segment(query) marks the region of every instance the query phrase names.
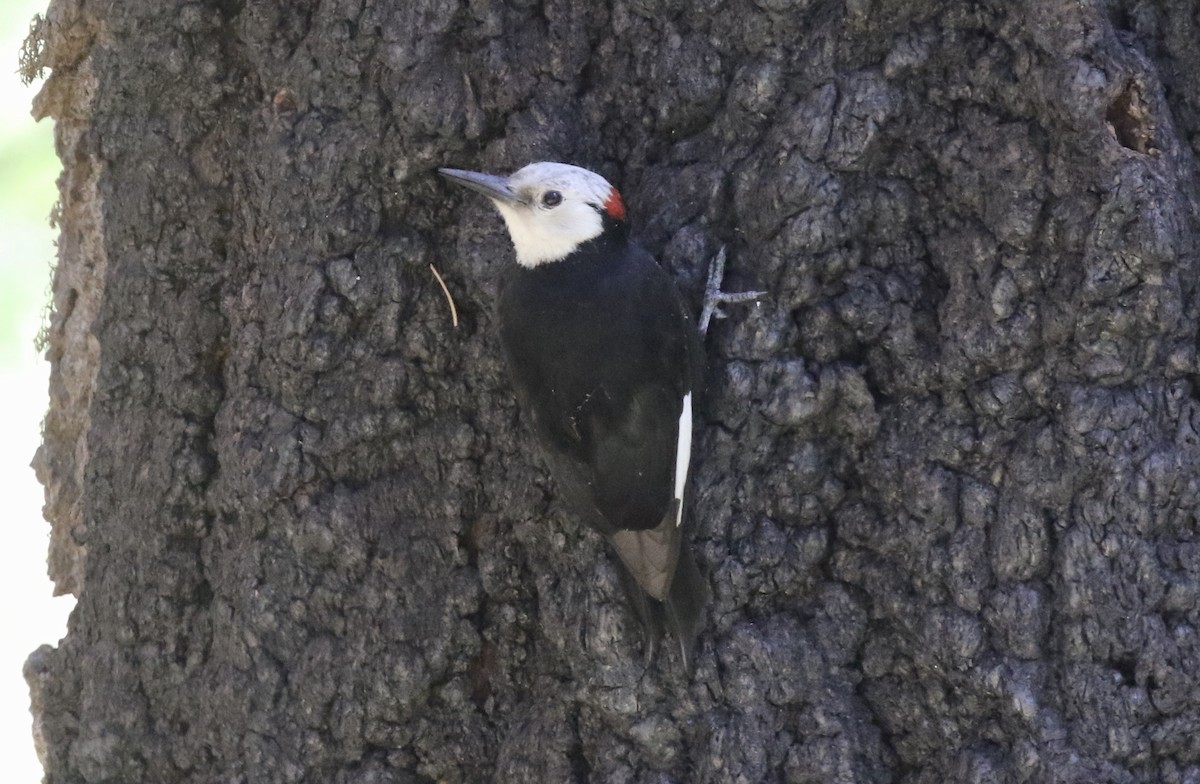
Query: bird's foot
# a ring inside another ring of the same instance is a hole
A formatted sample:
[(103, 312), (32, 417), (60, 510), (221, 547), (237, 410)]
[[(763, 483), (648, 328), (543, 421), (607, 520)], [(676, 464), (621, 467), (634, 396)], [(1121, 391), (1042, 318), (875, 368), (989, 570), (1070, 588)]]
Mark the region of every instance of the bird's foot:
[(725, 270), (726, 258), (726, 251), (723, 245), (712, 261), (706, 286), (704, 302), (699, 321), (699, 329), (702, 335), (706, 335), (710, 322), (713, 318), (724, 319), (725, 315), (720, 308), (721, 304), (755, 301), (766, 295), (766, 291), (724, 292), (721, 288)]

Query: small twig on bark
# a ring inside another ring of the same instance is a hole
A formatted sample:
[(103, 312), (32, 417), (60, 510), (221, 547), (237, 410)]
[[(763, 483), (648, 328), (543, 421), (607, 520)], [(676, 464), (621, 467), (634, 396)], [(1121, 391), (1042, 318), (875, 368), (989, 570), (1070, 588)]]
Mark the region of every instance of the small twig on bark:
[(457, 328), (459, 323), (456, 305), (452, 296), (442, 277), (434, 265), (430, 262), (429, 266), (434, 276), (441, 287), (449, 304), (452, 318), (452, 326)]

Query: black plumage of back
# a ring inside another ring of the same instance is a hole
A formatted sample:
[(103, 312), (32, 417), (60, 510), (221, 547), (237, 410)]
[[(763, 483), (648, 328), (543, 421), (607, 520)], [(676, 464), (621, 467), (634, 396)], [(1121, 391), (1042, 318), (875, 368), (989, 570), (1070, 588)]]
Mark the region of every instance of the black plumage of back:
[(623, 231), (609, 229), (564, 259), (529, 267), (509, 266), (502, 281), (498, 311), (502, 342), (519, 401), (530, 418), (562, 496), (585, 523), (612, 540), (626, 570), (641, 589), (663, 604), (654, 607), (630, 585), (629, 594), (647, 632), (647, 654), (652, 654), (665, 619), (677, 638), (686, 667), (708, 593), (675, 518), (674, 485), (679, 424), (684, 395), (694, 393), (702, 362), (698, 334), (672, 279), (644, 249), (628, 240)]

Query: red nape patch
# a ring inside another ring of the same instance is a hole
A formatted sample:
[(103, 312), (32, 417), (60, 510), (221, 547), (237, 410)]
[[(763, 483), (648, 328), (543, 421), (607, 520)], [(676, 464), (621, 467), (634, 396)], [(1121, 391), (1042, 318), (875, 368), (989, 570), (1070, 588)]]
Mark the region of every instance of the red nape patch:
[(620, 195), (616, 189), (612, 187), (603, 205), (606, 212), (611, 218), (618, 220), (624, 220), (626, 216), (625, 207)]

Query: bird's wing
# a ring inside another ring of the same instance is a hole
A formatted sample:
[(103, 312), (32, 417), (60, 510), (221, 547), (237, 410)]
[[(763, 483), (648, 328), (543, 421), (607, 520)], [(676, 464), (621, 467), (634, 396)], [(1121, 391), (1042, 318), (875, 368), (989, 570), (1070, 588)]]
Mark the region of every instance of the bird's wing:
[(628, 257), (610, 262), (624, 265), (618, 288), (600, 274), (569, 291), (537, 287), (556, 270), (515, 273), (513, 303), (506, 303), (501, 326), (515, 384), (545, 450), (552, 472), (569, 502), (588, 524), (610, 537), (614, 531), (657, 529), (672, 501), (682, 494), (690, 451), (690, 416), (683, 416), (693, 388), (695, 330), (670, 277), (639, 248)]
[(683, 396), (675, 386), (652, 382), (627, 388), (612, 380), (605, 380), (590, 393), (530, 406), (552, 471), (570, 503), (589, 524), (608, 535), (620, 529), (644, 530), (657, 528), (673, 499), (674, 477), (677, 462), (678, 430)]
[(679, 435), (679, 423), (684, 394), (680, 384), (653, 383), (626, 390), (621, 399), (605, 401), (585, 420), (584, 427), (587, 436), (578, 454), (591, 474), (590, 483), (594, 503), (616, 529), (648, 530), (657, 528), (672, 501)]

